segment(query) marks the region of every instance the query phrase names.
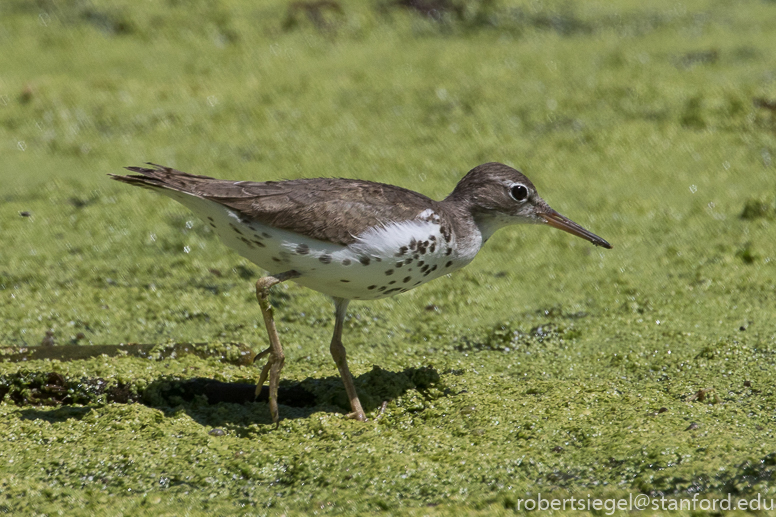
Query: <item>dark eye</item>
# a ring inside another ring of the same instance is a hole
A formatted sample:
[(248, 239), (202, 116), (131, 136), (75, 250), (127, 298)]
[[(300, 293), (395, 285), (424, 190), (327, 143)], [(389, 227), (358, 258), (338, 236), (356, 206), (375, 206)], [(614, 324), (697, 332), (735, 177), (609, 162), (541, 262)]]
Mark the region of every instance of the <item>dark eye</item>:
[(517, 201), (521, 201), (525, 200), (528, 196), (528, 189), (524, 185), (520, 184), (515, 184), (517, 185), (512, 186), (510, 192), (511, 196)]

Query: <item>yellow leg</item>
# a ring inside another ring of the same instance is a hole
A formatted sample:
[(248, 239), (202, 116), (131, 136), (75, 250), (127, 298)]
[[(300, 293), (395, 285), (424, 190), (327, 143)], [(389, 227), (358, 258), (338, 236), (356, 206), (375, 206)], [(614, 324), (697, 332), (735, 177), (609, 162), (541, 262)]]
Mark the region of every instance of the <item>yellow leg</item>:
[(269, 339), (270, 344), (269, 348), (257, 355), (256, 360), (268, 355), (268, 361), (263, 368), (256, 389), (256, 396), (258, 396), (264, 383), (269, 375), (269, 403), (270, 413), (275, 424), (279, 425), (279, 417), (277, 397), (280, 373), (283, 366), (285, 357), (280, 342), (274, 322), (273, 309), (269, 302), (269, 289), (279, 283), (299, 276), (298, 272), (292, 270), (278, 275), (263, 277), (256, 282), (256, 293), (259, 305), (263, 316)]
[(347, 416), (365, 422), (366, 418), (356, 391), (352, 376), (349, 370), (346, 359), (346, 351), (342, 343), (341, 338), (345, 314), (349, 300), (339, 298), (335, 298), (335, 315), (336, 315), (334, 332), (330, 347), (331, 354), (337, 366), (350, 401), (352, 412)]

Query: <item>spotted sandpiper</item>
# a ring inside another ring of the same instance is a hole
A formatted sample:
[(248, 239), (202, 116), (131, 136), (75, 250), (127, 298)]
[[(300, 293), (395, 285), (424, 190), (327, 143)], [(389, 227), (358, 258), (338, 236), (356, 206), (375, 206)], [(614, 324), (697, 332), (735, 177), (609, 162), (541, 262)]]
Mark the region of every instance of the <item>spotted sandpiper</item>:
[(278, 423), (277, 391), (284, 358), (269, 302), (269, 290), (273, 285), (290, 280), (330, 296), (335, 304), (335, 324), (330, 350), (344, 383), (353, 410), (348, 416), (363, 421), (365, 417), (346, 360), (346, 352), (340, 337), (349, 300), (373, 300), (402, 293), (467, 265), (496, 230), (512, 224), (548, 224), (606, 248), (612, 247), (608, 242), (556, 212), (540, 197), (531, 181), (519, 171), (499, 163), (487, 163), (470, 170), (446, 199), (435, 201), (419, 193), (396, 186), (360, 180), (322, 178), (264, 182), (230, 181), (185, 173), (171, 168), (149, 163), (154, 168), (126, 167), (137, 175), (111, 175), (115, 180), (159, 191), (186, 206), (213, 228), (223, 243), (270, 273), (257, 281), (256, 292), (270, 341), (269, 348), (257, 355), (257, 359), (269, 355), (257, 384), (257, 395), (269, 375), (269, 405), (273, 422)]

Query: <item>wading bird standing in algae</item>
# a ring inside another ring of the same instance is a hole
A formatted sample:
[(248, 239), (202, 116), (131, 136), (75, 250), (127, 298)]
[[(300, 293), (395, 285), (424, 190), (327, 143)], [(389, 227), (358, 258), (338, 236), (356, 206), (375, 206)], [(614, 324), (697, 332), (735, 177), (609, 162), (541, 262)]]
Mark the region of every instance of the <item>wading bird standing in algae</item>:
[(257, 281), (256, 292), (269, 337), (270, 346), (255, 358), (268, 357), (257, 384), (257, 395), (269, 376), (269, 407), (274, 422), (279, 422), (277, 393), (284, 356), (268, 299), (270, 287), (289, 279), (333, 298), (335, 309), (335, 324), (330, 350), (346, 388), (352, 410), (349, 416), (362, 421), (366, 419), (347, 362), (341, 338), (346, 309), (350, 300), (372, 300), (400, 294), (467, 265), (496, 230), (512, 224), (547, 224), (609, 249), (611, 244), (553, 210), (538, 194), (532, 182), (519, 171), (499, 163), (486, 163), (469, 171), (446, 199), (437, 202), (419, 193), (395, 186), (360, 180), (322, 178), (263, 182), (231, 181), (190, 174), (150, 163), (153, 168), (127, 167), (134, 175), (111, 175), (115, 180), (156, 190), (188, 207), (217, 233), (222, 242), (270, 273)]

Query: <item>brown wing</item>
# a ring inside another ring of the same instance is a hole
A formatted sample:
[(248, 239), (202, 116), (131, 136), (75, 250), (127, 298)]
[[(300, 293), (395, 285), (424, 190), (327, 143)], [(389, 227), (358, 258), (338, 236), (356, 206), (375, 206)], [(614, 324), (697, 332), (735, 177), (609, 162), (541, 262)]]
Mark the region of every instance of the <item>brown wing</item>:
[(127, 167), (130, 171), (141, 174), (128, 176), (110, 175), (115, 180), (148, 188), (171, 189), (195, 195), (227, 206), (244, 217), (320, 240), (345, 245), (355, 243), (355, 237), (369, 227), (413, 218), (425, 209), (436, 208), (436, 202), (419, 193), (391, 185), (357, 180), (330, 178), (304, 179), (275, 182), (254, 182), (222, 180), (190, 174), (154, 164), (155, 168)]

